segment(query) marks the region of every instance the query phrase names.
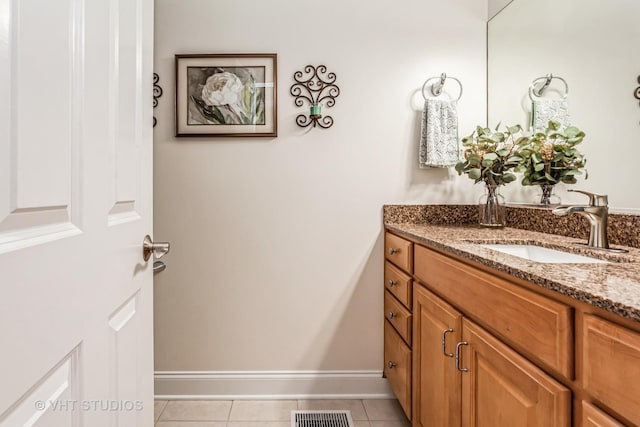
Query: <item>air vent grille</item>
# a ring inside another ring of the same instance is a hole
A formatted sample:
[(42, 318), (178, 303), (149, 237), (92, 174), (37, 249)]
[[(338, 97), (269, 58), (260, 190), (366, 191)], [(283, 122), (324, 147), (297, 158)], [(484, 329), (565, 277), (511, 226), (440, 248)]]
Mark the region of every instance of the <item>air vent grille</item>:
[(292, 411), (291, 418), (291, 427), (354, 427), (351, 415), (349, 410), (298, 410)]

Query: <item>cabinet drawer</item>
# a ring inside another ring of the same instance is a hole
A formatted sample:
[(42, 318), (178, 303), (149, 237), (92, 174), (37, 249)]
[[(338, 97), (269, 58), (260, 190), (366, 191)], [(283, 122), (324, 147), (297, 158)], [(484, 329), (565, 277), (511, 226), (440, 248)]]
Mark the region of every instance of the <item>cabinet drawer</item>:
[(620, 423), (605, 413), (589, 403), (583, 400), (582, 404), (582, 408), (581, 427), (624, 427), (624, 425)]
[(412, 278), (386, 260), (385, 265), (384, 277), (385, 283), (385, 288), (390, 292), (403, 304), (408, 308), (411, 308), (412, 304)]
[(583, 329), (583, 359), (582, 366), (585, 391), (623, 417), (627, 419), (635, 425), (640, 425), (640, 334), (591, 315), (585, 315)]
[(411, 419), (411, 351), (389, 323), (385, 320), (384, 333), (384, 373), (399, 402), (408, 418)]
[(488, 328), (523, 353), (555, 370), (569, 379), (573, 379), (573, 312), (571, 307), (554, 301), (472, 267), (423, 247), (416, 244), (415, 251), (415, 276), (427, 286), (465, 314)]
[(385, 292), (384, 303), (384, 311), (386, 319), (388, 320), (408, 345), (411, 345), (412, 321), (412, 313), (401, 305), (389, 292)]
[(413, 244), (410, 242), (404, 239), (386, 232), (385, 237), (385, 257), (397, 266), (409, 273), (413, 273)]

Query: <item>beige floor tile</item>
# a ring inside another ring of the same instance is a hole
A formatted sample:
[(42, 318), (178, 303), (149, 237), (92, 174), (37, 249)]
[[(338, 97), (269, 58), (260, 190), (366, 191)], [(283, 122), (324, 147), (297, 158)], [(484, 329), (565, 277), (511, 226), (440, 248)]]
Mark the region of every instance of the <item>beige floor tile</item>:
[(365, 408), (369, 421), (406, 421), (406, 417), (398, 401), (394, 399), (375, 399), (373, 400), (363, 400), (363, 404)]
[(154, 403), (154, 421), (158, 420), (168, 401), (164, 400), (155, 400)]
[(226, 422), (222, 421), (213, 422), (201, 421), (161, 421), (157, 423), (156, 422), (155, 427), (226, 427)]
[(354, 427), (371, 427), (371, 425), (369, 421), (358, 421), (354, 420)]
[(298, 409), (303, 410), (350, 410), (353, 421), (360, 420), (366, 420), (368, 419), (361, 400), (333, 400), (316, 399), (312, 400), (298, 400)]
[(404, 421), (371, 421), (370, 424), (371, 427), (411, 427), (411, 423), (407, 420), (402, 420)]
[(297, 401), (293, 400), (263, 401), (249, 401), (237, 400), (233, 402), (229, 419), (231, 421), (290, 421), (291, 417), (291, 411), (297, 409)]
[(160, 421), (227, 421), (232, 404), (232, 401), (203, 401), (169, 401), (166, 406), (160, 417)]
[(231, 421), (227, 423), (226, 427), (291, 427), (291, 421)]

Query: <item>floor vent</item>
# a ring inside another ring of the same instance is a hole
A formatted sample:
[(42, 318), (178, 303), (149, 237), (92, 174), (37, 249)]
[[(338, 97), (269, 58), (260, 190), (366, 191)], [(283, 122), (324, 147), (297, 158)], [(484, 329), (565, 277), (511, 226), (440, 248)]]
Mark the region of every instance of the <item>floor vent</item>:
[(354, 427), (353, 421), (349, 410), (294, 410), (291, 414), (291, 427)]

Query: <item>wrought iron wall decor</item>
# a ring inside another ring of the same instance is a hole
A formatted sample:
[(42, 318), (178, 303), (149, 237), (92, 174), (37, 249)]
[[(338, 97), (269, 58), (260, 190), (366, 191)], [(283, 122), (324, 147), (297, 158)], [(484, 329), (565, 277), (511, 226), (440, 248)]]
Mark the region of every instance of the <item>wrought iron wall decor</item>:
[(323, 64), (316, 67), (308, 64), (303, 71), (296, 71), (293, 75), (295, 82), (290, 89), (291, 95), (295, 97), (294, 104), (299, 107), (302, 107), (306, 101), (309, 105), (309, 115), (301, 114), (296, 117), (296, 122), (300, 127), (319, 126), (326, 129), (332, 126), (334, 122), (332, 116), (322, 116), (322, 106), (333, 107), (340, 92), (339, 87), (335, 84), (336, 80), (336, 76), (334, 72), (327, 73), (327, 68)]
[[(159, 80), (159, 76), (157, 73), (153, 73), (153, 108), (155, 109), (158, 105), (158, 98), (160, 98), (163, 94), (163, 90), (159, 84), (158, 85)], [(157, 120), (154, 115), (153, 120), (153, 127), (155, 127), (157, 123)]]

